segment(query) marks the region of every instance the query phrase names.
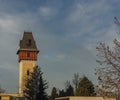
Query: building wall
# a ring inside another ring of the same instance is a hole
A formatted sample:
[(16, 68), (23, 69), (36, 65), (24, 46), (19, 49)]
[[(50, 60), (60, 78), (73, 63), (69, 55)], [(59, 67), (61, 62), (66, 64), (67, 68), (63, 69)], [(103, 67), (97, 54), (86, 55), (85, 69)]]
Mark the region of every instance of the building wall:
[(117, 100), (114, 98), (109, 98), (97, 97), (61, 97), (59, 98), (54, 99), (57, 100)]
[(25, 87), (26, 77), (27, 79), (28, 73), (27, 73), (29, 70), (29, 73), (32, 72), (34, 67), (35, 67), (36, 63), (36, 61), (30, 60), (21, 60), (19, 66), (20, 64), (19, 69), (20, 67), (19, 72), (19, 92), (22, 96), (23, 95), (23, 91)]
[(2, 95), (1, 100), (10, 100), (10, 97), (8, 96), (3, 96)]
[(20, 94), (14, 93), (15, 94), (11, 94), (7, 93), (9, 94), (5, 93), (0, 93), (0, 100), (25, 100), (25, 98), (20, 96)]
[[(22, 60), (30, 60), (28, 59), (33, 60), (37, 60), (37, 52), (35, 51), (26, 51), (24, 50), (19, 52), (19, 57), (18, 55), (19, 59), (18, 57), (19, 61)], [(29, 57), (28, 55), (29, 52)]]

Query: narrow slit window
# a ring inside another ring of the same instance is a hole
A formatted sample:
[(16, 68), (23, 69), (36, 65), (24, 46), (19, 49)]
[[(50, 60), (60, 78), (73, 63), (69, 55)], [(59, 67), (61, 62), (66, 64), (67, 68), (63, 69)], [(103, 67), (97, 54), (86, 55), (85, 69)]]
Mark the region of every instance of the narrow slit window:
[(30, 38), (28, 41), (28, 45), (31, 46), (31, 42), (32, 43)]
[(27, 57), (30, 57), (30, 52), (27, 52)]
[(29, 69), (28, 71), (27, 69), (27, 75), (31, 74), (30, 73)]

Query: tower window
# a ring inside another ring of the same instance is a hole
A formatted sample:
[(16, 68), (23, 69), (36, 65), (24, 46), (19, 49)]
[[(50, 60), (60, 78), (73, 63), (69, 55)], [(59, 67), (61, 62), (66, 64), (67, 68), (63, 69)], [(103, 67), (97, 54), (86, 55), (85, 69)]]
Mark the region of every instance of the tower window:
[(31, 74), (30, 73), (29, 69), (28, 71), (27, 69), (27, 75)]
[(27, 52), (27, 57), (30, 57), (30, 52)]
[(31, 46), (31, 42), (32, 43), (30, 38), (28, 41), (28, 45)]

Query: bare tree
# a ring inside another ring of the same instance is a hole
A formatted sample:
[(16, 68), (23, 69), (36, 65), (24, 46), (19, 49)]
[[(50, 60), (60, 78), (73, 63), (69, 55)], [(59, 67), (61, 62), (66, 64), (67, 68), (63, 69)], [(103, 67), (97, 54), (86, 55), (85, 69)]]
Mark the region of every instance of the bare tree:
[(111, 47), (108, 45), (104, 43), (100, 43), (98, 47), (96, 47), (97, 51), (98, 51), (98, 55), (97, 55), (99, 58), (100, 59), (96, 61), (100, 64), (100, 66), (101, 67), (96, 69), (96, 74), (98, 77), (99, 86), (98, 87), (98, 93), (103, 96), (113, 97), (114, 95), (115, 97), (118, 96), (120, 93), (120, 42), (116, 39), (114, 39), (113, 43), (113, 47)]
[(4, 93), (5, 91), (5, 90), (1, 88), (1, 85), (0, 88), (0, 93)]
[(71, 85), (70, 81), (67, 80), (65, 83), (65, 89), (66, 89)]
[(73, 80), (72, 80), (74, 87), (75, 85), (75, 91), (77, 89), (80, 81), (80, 78), (79, 73), (75, 73), (74, 76)]

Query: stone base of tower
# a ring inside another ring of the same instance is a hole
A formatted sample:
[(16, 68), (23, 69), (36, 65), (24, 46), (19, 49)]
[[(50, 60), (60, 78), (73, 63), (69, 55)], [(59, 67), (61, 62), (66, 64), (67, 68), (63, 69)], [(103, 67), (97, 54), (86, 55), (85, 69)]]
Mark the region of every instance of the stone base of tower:
[(33, 71), (33, 69), (36, 65), (36, 61), (30, 60), (21, 60), (19, 63), (20, 66), (19, 69), (20, 67), (19, 72), (19, 95), (20, 93), (22, 97), (23, 96), (25, 88), (26, 80), (27, 82), (27, 77), (29, 77), (31, 72)]

